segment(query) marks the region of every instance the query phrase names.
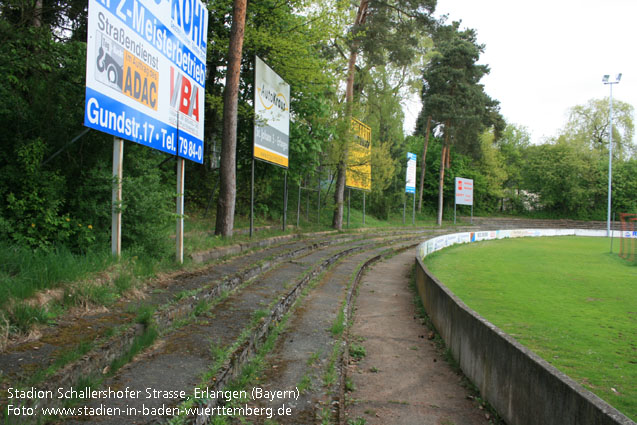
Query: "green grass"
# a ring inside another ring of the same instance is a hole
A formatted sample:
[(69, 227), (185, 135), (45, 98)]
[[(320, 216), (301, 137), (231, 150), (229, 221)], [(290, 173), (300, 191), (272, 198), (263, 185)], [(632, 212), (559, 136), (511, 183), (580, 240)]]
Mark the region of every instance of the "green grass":
[(609, 240), (604, 238), (564, 237), (548, 237), (500, 240), (453, 246), (427, 257), (425, 263), (430, 270), (470, 307), (546, 360), (634, 420), (637, 415), (637, 267), (609, 252)]
[(19, 300), (28, 298), (40, 290), (59, 286), (62, 282), (80, 279), (96, 271), (102, 270), (112, 263), (111, 254), (101, 253), (93, 253), (86, 255), (75, 255), (67, 249), (61, 248), (47, 252), (43, 251), (33, 251), (27, 248), (11, 245), (4, 241), (0, 245), (0, 307), (3, 307), (11, 298)]
[[(157, 273), (179, 269), (196, 269), (204, 266), (194, 264), (189, 255), (185, 256), (183, 265), (177, 263), (171, 255), (158, 258), (145, 255), (138, 255), (136, 251), (125, 250), (119, 261), (114, 260), (107, 247), (81, 254), (76, 254), (63, 247), (42, 251), (11, 245), (6, 242), (0, 242), (0, 348), (6, 343), (9, 335), (16, 333), (27, 333), (36, 324), (50, 323), (67, 308), (76, 305), (111, 305), (130, 290)], [(249, 217), (237, 215), (235, 223), (235, 236), (228, 238), (214, 235), (214, 216), (204, 217), (201, 211), (194, 211), (187, 218), (185, 223), (186, 233), (184, 242), (187, 254), (233, 244), (293, 233), (289, 228), (286, 232), (281, 230), (282, 219), (256, 215), (255, 227), (270, 226), (269, 229), (260, 230), (251, 238), (247, 232), (239, 232), (249, 227)], [(386, 220), (380, 220), (367, 213), (363, 224), (363, 214), (359, 209), (362, 205), (362, 194), (353, 190), (349, 226), (346, 222), (347, 217), (345, 212), (343, 227), (345, 231), (363, 227), (375, 227), (402, 226), (402, 214), (394, 213)], [(310, 232), (332, 230), (331, 225), (333, 206), (322, 204), (319, 224), (315, 201), (311, 201), (309, 214), (306, 219), (306, 203), (303, 197), (298, 232)], [(64, 297), (54, 296), (45, 304), (27, 308), (22, 301), (30, 299), (39, 292), (60, 287)], [(424, 213), (417, 215), (416, 226), (434, 226), (434, 219)], [(296, 225), (296, 203), (290, 201), (287, 225)], [(411, 226), (411, 217), (408, 213), (406, 227)], [(196, 313), (203, 313), (206, 306), (201, 305)], [(333, 332), (340, 331), (336, 325)]]

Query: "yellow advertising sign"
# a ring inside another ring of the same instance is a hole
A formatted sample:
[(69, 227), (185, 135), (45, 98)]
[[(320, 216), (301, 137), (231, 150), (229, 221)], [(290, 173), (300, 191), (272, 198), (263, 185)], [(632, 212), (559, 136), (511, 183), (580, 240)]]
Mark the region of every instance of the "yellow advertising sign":
[(158, 107), (157, 97), (158, 93), (159, 77), (159, 73), (128, 51), (124, 50), (124, 64), (123, 68), (124, 72), (123, 93), (129, 97), (146, 106), (156, 111)]
[(351, 188), (371, 191), (371, 128), (365, 124), (353, 118), (351, 122), (351, 133), (353, 136), (349, 151), (346, 178), (346, 186)]

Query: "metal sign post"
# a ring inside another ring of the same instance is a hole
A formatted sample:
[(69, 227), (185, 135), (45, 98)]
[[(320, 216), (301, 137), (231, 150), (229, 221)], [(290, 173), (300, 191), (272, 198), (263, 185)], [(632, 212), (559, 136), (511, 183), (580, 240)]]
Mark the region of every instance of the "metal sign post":
[(297, 210), (297, 222), (296, 226), (298, 230), (299, 227), (300, 221), (300, 212), (301, 194), (301, 183), (299, 183), (298, 195)]
[(123, 151), (124, 147), (122, 138), (114, 137), (113, 153), (113, 178), (112, 201), (112, 234), (111, 243), (113, 256), (117, 257), (121, 257), (121, 229), (122, 213), (121, 209), (122, 205), (122, 189), (123, 167)]
[(412, 218), (412, 226), (415, 225), (415, 203), (416, 195), (414, 192), (413, 197), (413, 201)]
[(182, 158), (177, 158), (177, 185), (176, 208), (177, 217), (176, 236), (176, 259), (178, 263), (183, 264), (184, 256), (184, 203), (185, 181), (185, 160)]
[(365, 193), (363, 190), (363, 225), (365, 225)]
[(251, 170), (251, 192), (250, 215), (250, 225), (249, 236), (251, 237), (253, 236), (254, 228), (254, 182), (255, 166), (255, 162), (254, 155), (252, 159)]
[(317, 224), (321, 225), (320, 224), (321, 202), (321, 179), (320, 181), (321, 176), (320, 171), (320, 167), (319, 170), (318, 178), (317, 193), (317, 197), (318, 195), (317, 202)]
[(288, 198), (287, 177), (287, 169), (285, 169), (284, 178), (284, 193), (283, 220), (283, 224), (282, 229), (285, 233), (286, 228), (287, 218), (287, 204)]
[(347, 218), (347, 228), (349, 228), (350, 220), (350, 208), (351, 194), (351, 190), (352, 189), (348, 188), (348, 201)]

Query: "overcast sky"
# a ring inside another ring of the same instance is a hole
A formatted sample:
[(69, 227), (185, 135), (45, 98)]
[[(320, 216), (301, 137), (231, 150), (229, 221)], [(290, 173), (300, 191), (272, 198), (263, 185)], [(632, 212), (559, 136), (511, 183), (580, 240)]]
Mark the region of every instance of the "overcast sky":
[[(602, 76), (610, 73), (612, 81), (617, 73), (623, 73), (621, 82), (613, 87), (613, 99), (618, 99), (637, 107), (637, 0), (538, 0), (532, 1), (494, 0), (438, 0), (437, 15), (449, 14), (449, 21), (462, 19), (462, 28), (476, 28), (479, 42), (487, 46), (479, 62), (490, 66), (492, 72), (482, 80), (489, 95), (500, 101), (501, 111), (507, 122), (525, 126), (531, 133), (533, 143), (539, 143), (546, 137), (555, 136), (566, 122), (568, 109), (573, 106), (586, 103), (589, 99), (609, 97), (609, 86), (602, 83)], [(419, 103), (406, 111), (407, 130), (410, 135), (420, 107)]]

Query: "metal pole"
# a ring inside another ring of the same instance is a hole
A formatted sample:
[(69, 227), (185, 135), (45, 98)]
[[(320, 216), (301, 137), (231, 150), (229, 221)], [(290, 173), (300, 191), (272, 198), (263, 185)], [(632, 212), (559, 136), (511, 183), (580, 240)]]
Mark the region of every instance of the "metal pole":
[(365, 193), (363, 190), (363, 225), (365, 225)]
[(612, 88), (613, 84), (611, 82), (610, 87), (610, 120), (609, 143), (609, 161), (608, 184), (608, 195), (607, 218), (607, 237), (610, 237), (610, 229), (611, 207), (611, 200), (612, 178), (612, 148), (613, 150), (612, 142), (613, 120), (613, 109), (612, 92)]
[(416, 194), (414, 190), (413, 198), (413, 202), (412, 219), (412, 226), (416, 225), (415, 224), (415, 204)]
[(253, 236), (254, 228), (254, 182), (255, 166), (255, 162), (254, 155), (252, 159), (251, 170), (251, 193), (250, 216), (250, 229), (249, 236), (251, 237)]
[(457, 206), (456, 201), (454, 201), (454, 226), (456, 223), (456, 212)]
[(351, 194), (351, 190), (352, 189), (348, 188), (348, 201), (347, 218), (347, 228), (349, 228), (350, 222), (350, 206)]
[(471, 205), (471, 215), (470, 224), (473, 224), (473, 202)]
[(184, 228), (184, 202), (185, 180), (185, 160), (182, 158), (177, 158), (177, 191), (176, 206), (177, 218), (176, 241), (176, 259), (178, 263), (183, 264), (184, 252), (184, 242), (183, 238)]
[(403, 197), (404, 202), (403, 203), (403, 225), (405, 225), (405, 221), (406, 207), (406, 194), (404, 194)]
[[(309, 201), (310, 194), (308, 190), (306, 198), (306, 219), (309, 223)], [(310, 189), (309, 188), (309, 180), (306, 174), (306, 188)]]
[(114, 183), (112, 191), (112, 233), (111, 244), (113, 256), (120, 257), (121, 253), (121, 226), (122, 214), (121, 210), (122, 198), (123, 161), (123, 139), (116, 137), (114, 138), (113, 153), (113, 179)]
[(299, 183), (298, 199), (297, 206), (297, 229), (299, 228), (300, 220), (300, 212), (301, 194), (301, 183)]
[(287, 189), (287, 169), (285, 169), (284, 176), (284, 203), (283, 220), (283, 224), (282, 229), (285, 233), (287, 221), (287, 196), (288, 198)]
[(317, 223), (318, 224), (320, 225), (320, 221), (321, 201), (321, 185), (320, 181), (321, 173), (320, 175), (320, 170), (319, 168), (318, 179), (318, 183), (317, 190), (318, 194)]
[[(611, 239), (610, 252), (612, 255), (613, 249), (613, 240), (614, 232), (611, 231)], [(613, 216), (613, 221), (615, 221), (616, 220), (615, 215), (617, 213), (614, 213)]]

